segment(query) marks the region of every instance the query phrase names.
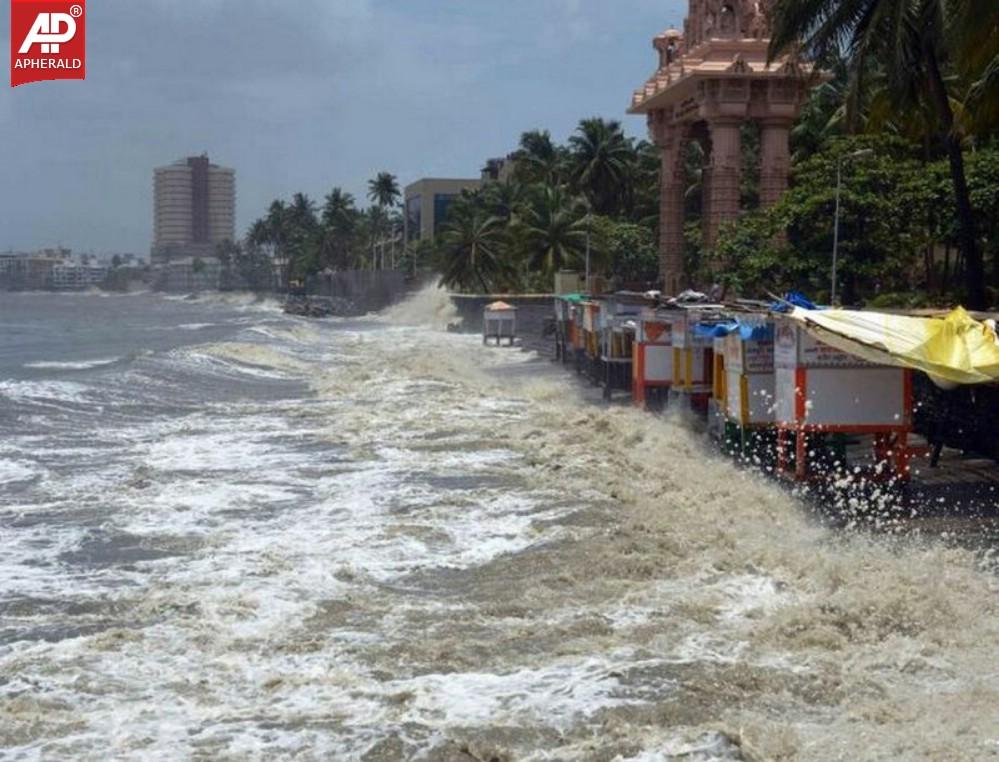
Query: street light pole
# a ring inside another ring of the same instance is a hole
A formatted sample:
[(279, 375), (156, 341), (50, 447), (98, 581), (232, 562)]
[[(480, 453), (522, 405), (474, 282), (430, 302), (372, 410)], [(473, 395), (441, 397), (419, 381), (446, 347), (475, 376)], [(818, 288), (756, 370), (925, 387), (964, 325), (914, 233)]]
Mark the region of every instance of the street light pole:
[(587, 206), (587, 219), (586, 234), (585, 257), (585, 291), (589, 294), (590, 286), (590, 253), (591, 239), (590, 235), (591, 227), (591, 211), (588, 203)]
[(837, 280), (838, 258), (839, 228), (840, 210), (842, 165), (844, 161), (868, 156), (873, 153), (873, 149), (862, 149), (852, 153), (840, 156), (837, 161), (837, 175), (835, 197), (834, 228), (834, 235), (832, 255), (831, 286), (830, 302), (833, 306), (837, 306)]

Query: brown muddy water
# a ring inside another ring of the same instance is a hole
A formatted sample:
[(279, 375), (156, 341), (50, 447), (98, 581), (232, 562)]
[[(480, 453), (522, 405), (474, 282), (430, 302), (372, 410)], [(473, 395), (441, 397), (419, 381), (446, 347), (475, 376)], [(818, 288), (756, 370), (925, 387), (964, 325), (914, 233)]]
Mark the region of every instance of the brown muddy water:
[[(440, 330), (448, 319), (445, 295), (428, 290), (388, 313), (361, 321), (312, 323), (281, 316), (271, 305), (237, 301), (157, 302), (153, 322), (147, 297), (115, 302), (113, 315), (135, 315), (130, 325), (167, 326), (171, 340), (135, 338), (136, 350), (118, 358), (123, 338), (90, 337), (91, 356), (66, 361), (57, 337), (40, 358), (0, 351), (0, 499), (0, 755), (11, 759), (722, 760), (999, 759), (999, 587), (988, 552), (963, 549), (935, 539), (826, 528), (787, 490), (716, 455), (700, 435), (678, 420), (586, 400), (583, 388), (545, 361)], [(43, 333), (28, 304), (20, 304), (0, 317)], [(101, 314), (94, 302), (60, 302), (60, 310)]]

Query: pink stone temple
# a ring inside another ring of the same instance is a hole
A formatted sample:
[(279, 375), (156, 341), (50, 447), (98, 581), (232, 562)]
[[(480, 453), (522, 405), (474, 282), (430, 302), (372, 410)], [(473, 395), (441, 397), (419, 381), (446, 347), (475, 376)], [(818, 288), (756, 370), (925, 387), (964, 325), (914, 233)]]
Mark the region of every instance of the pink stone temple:
[(740, 211), (741, 125), (751, 120), (760, 126), (760, 204), (772, 205), (786, 188), (789, 169), (789, 132), (814, 81), (811, 66), (784, 55), (767, 65), (770, 0), (690, 0), (683, 33), (671, 28), (654, 38), (653, 45), (659, 56), (658, 68), (641, 89), (634, 93), (629, 113), (646, 115), (651, 138), (661, 152), (660, 243), (660, 276), (666, 293), (674, 294), (691, 284), (684, 268), (684, 156), (689, 141), (699, 141), (707, 158), (702, 181), (705, 250), (711, 250), (720, 224), (737, 217)]

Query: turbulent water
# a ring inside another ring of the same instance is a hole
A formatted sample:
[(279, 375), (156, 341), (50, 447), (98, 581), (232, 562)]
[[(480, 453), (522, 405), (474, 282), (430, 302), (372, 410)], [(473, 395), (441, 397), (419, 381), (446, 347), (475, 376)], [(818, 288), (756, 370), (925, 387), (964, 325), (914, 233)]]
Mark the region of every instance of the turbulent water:
[(886, 539), (820, 527), (787, 492), (717, 456), (680, 422), (584, 399), (584, 389), (544, 361), (439, 330), (448, 317), (440, 294), (429, 291), (386, 314), (359, 321), (305, 322), (251, 299), (0, 295), (0, 757), (14, 759), (411, 759), (450, 760), (979, 759), (999, 756), (999, 584), (980, 556), (933, 541)]

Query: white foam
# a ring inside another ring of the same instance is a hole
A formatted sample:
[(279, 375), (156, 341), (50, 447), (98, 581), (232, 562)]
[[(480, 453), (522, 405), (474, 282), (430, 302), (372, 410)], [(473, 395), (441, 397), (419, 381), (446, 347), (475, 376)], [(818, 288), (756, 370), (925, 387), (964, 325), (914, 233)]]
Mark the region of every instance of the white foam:
[(0, 458), (0, 484), (23, 481), (32, 478), (39, 472), (33, 465), (23, 461), (16, 461), (3, 458)]
[(81, 403), (87, 402), (88, 389), (86, 385), (74, 382), (48, 380), (26, 381), (7, 380), (0, 382), (0, 395), (19, 402), (58, 402)]
[(27, 363), (22, 367), (36, 369), (71, 370), (84, 370), (97, 368), (113, 364), (121, 360), (121, 357), (111, 357), (109, 358), (101, 358), (89, 360), (73, 361), (39, 361)]
[(223, 343), (202, 345), (173, 354), (181, 361), (203, 369), (223, 373), (271, 379), (283, 379), (302, 374), (308, 369), (308, 365), (279, 346), (271, 346), (238, 342)]
[(403, 301), (388, 308), (378, 315), (376, 319), (385, 323), (404, 326), (419, 326), (442, 330), (455, 323), (461, 322), (449, 292), (439, 285), (433, 284), (423, 288)]
[(614, 762), (673, 762), (678, 759), (693, 762), (717, 762), (743, 759), (742, 753), (721, 734), (711, 731), (693, 739), (687, 736), (679, 736), (661, 740), (649, 745), (655, 747), (627, 757), (619, 756), (614, 758)]
[(487, 725), (514, 726), (526, 724), (548, 726), (563, 730), (605, 708), (643, 704), (644, 700), (624, 691), (619, 671), (624, 667), (635, 668), (655, 666), (659, 661), (637, 662), (631, 653), (621, 653), (614, 659), (595, 658), (557, 662), (542, 668), (530, 668), (502, 674), (473, 672), (423, 675), (405, 680), (393, 681), (386, 686), (389, 692), (411, 692), (413, 696), (404, 715), (405, 721), (426, 723), (445, 727)]

